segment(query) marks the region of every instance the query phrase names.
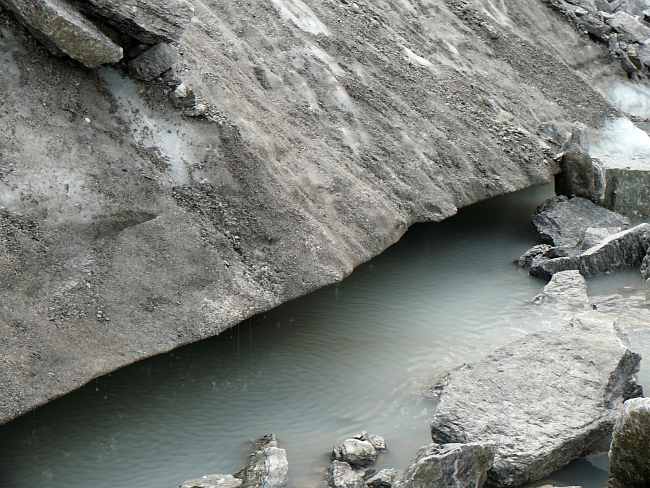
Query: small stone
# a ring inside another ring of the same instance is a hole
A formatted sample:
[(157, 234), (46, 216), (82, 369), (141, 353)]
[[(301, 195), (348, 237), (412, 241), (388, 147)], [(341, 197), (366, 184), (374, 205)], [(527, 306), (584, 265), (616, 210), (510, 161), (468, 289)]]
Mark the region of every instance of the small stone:
[(333, 455), (334, 459), (345, 462), (354, 466), (365, 466), (371, 464), (377, 459), (377, 451), (369, 441), (352, 438), (344, 441), (342, 445), (335, 447), (333, 451)]
[(329, 468), (327, 476), (328, 485), (332, 488), (368, 488), (367, 485), (361, 476), (354, 471), (348, 463), (334, 460)]

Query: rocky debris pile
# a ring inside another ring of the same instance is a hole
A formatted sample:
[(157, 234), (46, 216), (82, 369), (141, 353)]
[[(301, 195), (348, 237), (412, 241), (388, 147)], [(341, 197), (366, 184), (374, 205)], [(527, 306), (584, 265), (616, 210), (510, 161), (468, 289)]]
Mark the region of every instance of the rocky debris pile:
[(178, 488), (284, 488), (288, 480), (288, 465), (285, 449), (279, 448), (275, 434), (268, 434), (254, 441), (255, 449), (247, 466), (234, 475), (211, 474), (182, 483)]
[(634, 398), (625, 402), (622, 412), (616, 422), (613, 432), (612, 441), (609, 453), (609, 488), (638, 488), (647, 487), (650, 479), (650, 398)]
[(639, 369), (640, 356), (628, 348), (625, 332), (612, 320), (597, 312), (589, 312), (572, 319), (563, 329), (532, 333), (497, 350), (482, 360), (464, 366), (450, 373), (441, 386), (440, 402), (431, 424), (432, 439), (438, 443), (496, 443), (493, 466), (488, 473), (488, 481), (499, 486), (516, 486), (543, 478), (581, 455), (585, 448), (610, 433), (622, 405), (625, 386)]
[(648, 79), (650, 63), (650, 18), (646, 14), (647, 4), (641, 2), (616, 0), (609, 2), (605, 0), (544, 0), (548, 7), (561, 14), (581, 32), (587, 34), (595, 41), (606, 44), (609, 55), (613, 58), (620, 60), (623, 68), (631, 79)]
[[(175, 61), (170, 47), (163, 47), (179, 38), (191, 20), (195, 8), (186, 0), (130, 0), (117, 2), (112, 0), (0, 0), (0, 4), (10, 10), (23, 25), (55, 56), (67, 55), (91, 68), (120, 61), (125, 56), (132, 61), (130, 67), (139, 79), (152, 79), (171, 67)], [(152, 45), (153, 52), (147, 54)], [(136, 60), (146, 54), (144, 59)]]
[[(650, 247), (650, 224), (640, 224), (632, 229), (626, 217), (598, 206), (586, 199), (578, 197), (571, 198), (561, 195), (549, 199), (537, 208), (532, 220), (540, 235), (548, 244), (534, 246), (517, 260), (518, 266), (530, 268), (528, 274), (549, 280), (556, 273), (569, 270), (579, 270), (582, 275), (587, 277), (642, 265)], [(647, 269), (647, 264), (642, 267), (642, 272)]]
[(326, 476), (328, 484), (331, 488), (391, 488), (398, 473), (396, 469), (386, 469), (378, 470), (368, 467), (376, 461), (378, 453), (387, 449), (384, 437), (364, 432), (347, 439), (341, 445), (334, 447), (332, 454), (333, 461), (328, 470)]
[(395, 483), (395, 488), (454, 488), (477, 487), (483, 486), (487, 479), (488, 471), (492, 466), (496, 448), (490, 443), (470, 443), (438, 444), (432, 443), (419, 449), (414, 459)]

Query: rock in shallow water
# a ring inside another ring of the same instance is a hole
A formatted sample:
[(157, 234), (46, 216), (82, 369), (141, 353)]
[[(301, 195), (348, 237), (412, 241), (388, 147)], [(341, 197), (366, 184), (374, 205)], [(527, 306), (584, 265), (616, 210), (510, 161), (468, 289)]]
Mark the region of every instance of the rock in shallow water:
[(635, 398), (625, 402), (623, 410), (614, 427), (612, 442), (609, 454), (610, 467), (609, 472), (611, 488), (638, 488), (647, 487), (650, 481), (650, 398)]
[(585, 448), (610, 432), (622, 403), (622, 394), (626, 382), (639, 368), (640, 356), (626, 347), (626, 334), (611, 320), (596, 311), (579, 316), (560, 330), (536, 332), (504, 346), (482, 360), (453, 371), (443, 389), (431, 427), (433, 441), (443, 443), (495, 442), (497, 446), (493, 465), (488, 475), (489, 482), (502, 486), (516, 486), (543, 478), (578, 457)]
[(570, 305), (584, 305), (588, 303), (589, 299), (587, 293), (587, 283), (578, 270), (571, 270), (557, 273), (553, 275), (550, 281), (544, 288), (543, 293), (537, 296), (532, 303), (542, 303), (549, 300), (566, 303)]
[(242, 481), (230, 475), (211, 474), (213, 475), (206, 475), (200, 478), (187, 481), (181, 484), (178, 488), (242, 488)]
[(408, 466), (395, 484), (395, 488), (452, 488), (481, 487), (485, 482), (494, 457), (494, 446), (489, 443), (450, 444), (442, 445), (433, 443), (419, 449), (414, 460)]
[(351, 438), (352, 439), (347, 439), (339, 446), (338, 446), (333, 449), (333, 458), (339, 461), (345, 462), (354, 466), (366, 466), (374, 462), (378, 456), (375, 448), (372, 443), (366, 440)]
[(363, 479), (358, 473), (354, 471), (348, 463), (335, 460), (332, 463), (328, 471), (327, 479), (328, 481), (328, 485), (332, 488), (368, 488), (367, 485)]
[(243, 469), (234, 475), (242, 481), (242, 488), (282, 488), (287, 485), (288, 477), (288, 464), (285, 450), (278, 447), (277, 440), (274, 434), (270, 434), (261, 438), (256, 441), (256, 451), (252, 454), (250, 463)]

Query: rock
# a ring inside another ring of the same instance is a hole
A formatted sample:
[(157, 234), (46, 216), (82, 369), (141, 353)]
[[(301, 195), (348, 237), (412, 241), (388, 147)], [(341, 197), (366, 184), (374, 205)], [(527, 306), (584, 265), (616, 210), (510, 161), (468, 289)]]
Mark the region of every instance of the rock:
[(626, 230), (630, 225), (630, 220), (623, 216), (594, 204), (585, 198), (574, 198), (570, 199), (565, 196), (556, 196), (546, 201), (537, 208), (533, 216), (532, 221), (543, 240), (551, 244), (569, 249), (574, 248), (580, 248), (588, 228), (609, 228), (620, 227)]
[(560, 163), (561, 173), (555, 176), (555, 190), (557, 195), (565, 195), (569, 197), (581, 197), (593, 200), (595, 195), (594, 178), (594, 166), (591, 157), (587, 153), (570, 150), (564, 153)]
[(605, 194), (606, 183), (605, 176), (604, 164), (600, 159), (596, 158), (592, 158), (592, 162), (594, 174), (594, 186), (591, 200), (599, 204), (604, 200)]
[(196, 97), (193, 90), (184, 83), (180, 83), (170, 94), (170, 98), (172, 102), (176, 108), (184, 109), (188, 108), (190, 109), (194, 107), (196, 101)]
[(626, 382), (624, 386), (623, 393), (623, 400), (627, 401), (627, 400), (635, 398), (643, 397), (643, 390), (642, 385), (638, 382), (638, 378), (636, 374), (630, 377)]
[(566, 142), (562, 147), (561, 154), (572, 151), (588, 154), (589, 152), (589, 143), (588, 128), (583, 124), (579, 122), (574, 122), (572, 126), (572, 131)]
[(573, 270), (579, 270), (582, 275), (586, 277), (612, 272), (627, 268), (640, 266), (647, 251), (650, 240), (650, 224), (641, 224), (633, 228), (611, 235), (598, 245), (590, 248), (577, 256), (561, 257), (544, 261), (533, 261), (529, 274), (539, 277), (549, 279), (554, 274), (560, 271)]
[(104, 64), (114, 63), (122, 59), (123, 53), (122, 48), (115, 44), (95, 26), (64, 0), (2, 0), (3, 4), (14, 13), (19, 21), (24, 24), (33, 35), (54, 55), (60, 56), (65, 54), (91, 68)]
[(382, 469), (374, 474), (365, 478), (365, 482), (369, 488), (391, 488), (393, 485), (398, 475), (397, 469)]
[(623, 11), (618, 10), (606, 22), (612, 29), (618, 33), (618, 38), (619, 42), (644, 42), (650, 35), (650, 28), (638, 22), (636, 18)]
[(582, 244), (582, 249), (585, 250), (598, 245), (612, 234), (620, 232), (623, 229), (620, 227), (612, 227), (608, 228), (602, 227), (588, 227), (585, 232)]
[(593, 297), (591, 300), (592, 309), (604, 312), (618, 311), (622, 310), (629, 309), (629, 305), (621, 295), (617, 294), (611, 296), (601, 297)]
[(610, 4), (607, 0), (594, 0), (594, 4), (597, 10), (601, 12), (611, 13), (613, 12), (612, 8)]
[(495, 453), (495, 447), (490, 443), (476, 443), (471, 441), (466, 443), (456, 443), (440, 445), (432, 443), (419, 449), (414, 460), (407, 467), (404, 472), (395, 483), (395, 488), (454, 488), (481, 487), (486, 482), (488, 470), (491, 468)]
[(650, 67), (650, 44), (642, 43), (639, 47), (637, 54), (638, 59), (643, 66)]
[(365, 482), (362, 477), (353, 470), (348, 463), (334, 460), (329, 468), (327, 476), (328, 485), (332, 488), (367, 488), (368, 485)]
[(126, 33), (142, 42), (153, 45), (159, 42), (172, 42), (178, 40), (183, 32), (190, 22), (194, 11), (192, 4), (185, 0), (122, 0), (118, 2), (113, 0), (73, 0), (76, 6), (83, 12), (101, 18), (121, 32)]
[(644, 279), (648, 280), (650, 277), (650, 250), (648, 250), (641, 263), (640, 268), (641, 273)]
[(377, 452), (371, 442), (354, 438), (344, 440), (343, 445), (337, 446), (333, 449), (333, 458), (339, 461), (345, 462), (354, 466), (365, 466), (374, 462), (377, 457)]
[(612, 28), (594, 15), (588, 15), (580, 18), (580, 24), (582, 28), (592, 35), (598, 39), (603, 42), (607, 41), (612, 31)]
[(177, 62), (178, 56), (177, 52), (171, 45), (163, 43), (158, 43), (135, 58), (128, 63), (128, 68), (135, 78), (145, 81), (149, 81), (159, 76), (163, 73), (168, 70)]
[(482, 360), (464, 366), (450, 373), (450, 378), (443, 390), (430, 428), (434, 442), (496, 442), (495, 462), (488, 474), (488, 482), (501, 486), (517, 486), (540, 479), (578, 457), (586, 447), (608, 434), (622, 405), (622, 396), (625, 383), (639, 368), (640, 356), (628, 349), (626, 335), (613, 320), (597, 312), (588, 312), (573, 319), (562, 329), (532, 333), (497, 350)]
[(622, 412), (616, 422), (613, 432), (611, 447), (609, 453), (609, 460), (610, 464), (609, 471), (609, 488), (646, 488), (650, 479), (650, 398), (637, 398), (626, 401)]
[(270, 434), (255, 441), (255, 451), (252, 455), (249, 464), (242, 470), (235, 474), (235, 477), (242, 480), (242, 488), (282, 488), (286, 486), (288, 479), (288, 464), (285, 450), (278, 447), (277, 439), (274, 434)]
[(229, 475), (211, 474), (213, 475), (206, 475), (200, 478), (186, 481), (179, 486), (179, 488), (239, 488), (243, 486), (241, 480)]
[(559, 272), (553, 275), (550, 281), (544, 288), (543, 293), (534, 299), (532, 303), (541, 303), (550, 300), (571, 305), (583, 305), (588, 303), (589, 299), (587, 293), (587, 282), (578, 270), (571, 270)]
[(567, 142), (567, 137), (565, 133), (554, 123), (546, 122), (539, 125), (537, 130), (537, 134), (544, 140), (561, 147)]
[(369, 434), (365, 431), (362, 431), (362, 433), (352, 437), (355, 439), (357, 439), (370, 442), (377, 452), (386, 450), (386, 444), (385, 439), (381, 436), (373, 434)]
[(541, 244), (533, 247), (520, 256), (516, 262), (519, 267), (526, 268), (530, 268), (532, 264), (534, 258), (554, 248), (549, 244)]
[(604, 166), (605, 180), (605, 186), (603, 206), (638, 221), (650, 219), (650, 160), (633, 156), (615, 155), (617, 156), (600, 156)]

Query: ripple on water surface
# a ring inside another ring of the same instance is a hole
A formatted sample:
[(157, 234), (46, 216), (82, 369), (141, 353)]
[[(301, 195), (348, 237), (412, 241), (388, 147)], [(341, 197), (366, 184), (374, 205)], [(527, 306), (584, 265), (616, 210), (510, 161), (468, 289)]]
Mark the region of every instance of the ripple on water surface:
[[(563, 323), (569, 312), (559, 311), (553, 316), (543, 316), (529, 302), (545, 284), (526, 275), (512, 261), (539, 240), (529, 220), (535, 206), (551, 195), (550, 187), (539, 187), (477, 204), (440, 223), (414, 226), (400, 241), (379, 257), (359, 267), (348, 279), (250, 319), (216, 337), (140, 362), (93, 381), (80, 390), (59, 399), (0, 428), (0, 486), (8, 488), (92, 486), (96, 488), (173, 488), (184, 480), (210, 473), (234, 473), (246, 462), (250, 439), (275, 431), (288, 454), (291, 488), (321, 487), (330, 447), (364, 429), (387, 437), (389, 451), (380, 457), (380, 467), (404, 467), (419, 447), (430, 442), (428, 425), (436, 403), (424, 393), (435, 377), (453, 367), (478, 358), (526, 332)], [(565, 480), (588, 487), (602, 487), (603, 470), (589, 464), (587, 469), (568, 467), (580, 474), (558, 473)], [(648, 343), (645, 327), (634, 327), (633, 336), (640, 344)], [(605, 282), (609, 277), (593, 283), (604, 290), (626, 285)], [(639, 286), (638, 274), (627, 277)]]

